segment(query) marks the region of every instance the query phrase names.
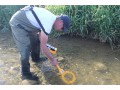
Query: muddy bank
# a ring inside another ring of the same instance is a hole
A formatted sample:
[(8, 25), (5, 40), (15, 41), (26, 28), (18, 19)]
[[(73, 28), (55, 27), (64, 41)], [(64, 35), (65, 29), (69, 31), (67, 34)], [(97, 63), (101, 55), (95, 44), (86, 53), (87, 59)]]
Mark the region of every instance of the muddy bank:
[[(57, 59), (58, 59), (60, 65), (63, 69), (68, 70), (75, 72), (75, 73), (77, 77), (77, 81), (73, 84), (76, 85), (119, 85), (120, 83), (120, 66), (120, 50), (111, 50), (110, 46), (109, 45), (98, 42), (99, 41), (80, 39), (82, 38), (76, 37), (72, 38), (67, 36), (62, 36), (58, 38), (49, 39), (49, 44), (50, 44), (58, 48), (58, 50), (56, 55), (53, 56)], [(0, 80), (0, 85), (8, 85), (6, 84), (13, 85), (21, 85), (25, 84), (32, 85), (48, 85), (50, 84), (55, 85), (59, 85), (64, 84), (59, 77), (58, 72), (55, 67), (53, 67), (49, 61), (48, 61), (41, 63), (37, 63), (37, 64), (30, 61), (31, 65), (31, 71), (36, 75), (39, 77), (39, 82), (30, 81), (24, 80), (26, 81), (22, 81), (20, 78), (20, 68), (19, 55), (15, 45), (12, 37), (11, 32), (7, 33), (0, 33)]]

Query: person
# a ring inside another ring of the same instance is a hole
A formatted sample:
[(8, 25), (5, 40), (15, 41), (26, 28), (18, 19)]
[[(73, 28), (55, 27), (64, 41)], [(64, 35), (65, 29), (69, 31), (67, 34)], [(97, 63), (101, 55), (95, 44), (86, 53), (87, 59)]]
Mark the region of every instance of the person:
[[(51, 32), (52, 28), (57, 31), (61, 31), (66, 32), (66, 31), (70, 25), (70, 18), (66, 15), (58, 15), (60, 16), (55, 15), (49, 11), (44, 8), (29, 6), (25, 6), (25, 7), (17, 11), (11, 18), (9, 22), (10, 25), (12, 30), (12, 34), (17, 47), (20, 53), (21, 69), (21, 79), (24, 80), (24, 79), (37, 80), (38, 78), (38, 77), (34, 75), (30, 72), (30, 67), (29, 58), (31, 55), (32, 61), (36, 62), (40, 62), (46, 60), (45, 58), (40, 58), (40, 49), (41, 49), (48, 59), (51, 60), (52, 63), (55, 67), (57, 64), (57, 62), (53, 57), (46, 45), (48, 40), (48, 36)], [(36, 19), (37, 18), (33, 15), (32, 11), (34, 11), (37, 17), (41, 23), (41, 26)]]

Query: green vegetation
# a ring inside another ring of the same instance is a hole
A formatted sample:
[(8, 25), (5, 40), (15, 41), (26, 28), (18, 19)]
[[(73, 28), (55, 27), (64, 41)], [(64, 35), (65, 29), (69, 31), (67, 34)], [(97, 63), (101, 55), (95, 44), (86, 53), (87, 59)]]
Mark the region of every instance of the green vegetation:
[[(118, 5), (83, 5), (49, 5), (44, 7), (49, 10), (55, 14), (58, 15), (62, 14), (66, 14), (70, 16), (71, 22), (71, 24), (67, 34), (71, 36), (78, 35), (76, 36), (81, 36), (83, 38), (90, 38), (94, 39), (99, 40), (102, 42), (106, 42), (110, 43), (111, 46), (116, 45), (116, 46), (120, 46), (120, 11), (120, 6)], [(0, 22), (1, 20), (0, 27), (0, 31), (4, 32), (10, 30), (9, 23), (8, 25), (9, 20), (13, 13), (14, 13), (22, 7), (24, 6), (19, 5), (13, 6), (15, 5), (9, 5), (5, 6), (1, 5), (0, 8)], [(54, 33), (56, 32), (52, 33), (56, 36), (56, 35), (60, 35), (60, 33)], [(38, 6), (40, 6), (39, 4)]]
[(112, 46), (116, 45), (119, 46), (120, 42), (120, 10), (120, 6), (108, 5), (103, 5), (105, 6), (99, 5), (73, 5), (69, 6), (65, 5), (67, 6), (47, 6), (46, 8), (50, 10), (52, 12), (56, 14), (64, 13), (65, 14), (69, 15), (71, 19), (71, 27), (69, 29), (68, 34), (72, 36), (74, 35), (78, 35), (84, 38), (88, 37), (89, 38), (100, 40), (102, 42), (108, 42)]
[(0, 5), (0, 23), (1, 21), (0, 26), (0, 32), (5, 32), (10, 30), (9, 21), (12, 15), (18, 10), (24, 6), (20, 5)]

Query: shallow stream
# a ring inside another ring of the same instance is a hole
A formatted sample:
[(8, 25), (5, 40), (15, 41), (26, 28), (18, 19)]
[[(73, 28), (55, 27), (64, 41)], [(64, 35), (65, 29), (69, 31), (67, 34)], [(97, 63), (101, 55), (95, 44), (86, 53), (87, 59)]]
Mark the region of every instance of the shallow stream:
[[(75, 85), (120, 85), (120, 50), (111, 50), (110, 46), (108, 44), (104, 44), (94, 40), (90, 40), (82, 39), (79, 37), (74, 37), (74, 38), (66, 36), (62, 36), (58, 38), (54, 38), (49, 40), (49, 44), (50, 44), (58, 48), (57, 54), (54, 55), (54, 56), (58, 61), (60, 66), (65, 70), (73, 71), (76, 74), (77, 80), (74, 84)], [(37, 64), (30, 61), (31, 65), (31, 72), (32, 72), (39, 77), (39, 82), (38, 82), (27, 80), (22, 81), (20, 78), (20, 67), (19, 54), (17, 50), (12, 37), (11, 32), (7, 33), (0, 33), (0, 85), (21, 85), (25, 84), (32, 85), (59, 85), (64, 84), (60, 78), (60, 77), (57, 70), (54, 66), (52, 66), (49, 60), (45, 62), (41, 63), (37, 63)]]

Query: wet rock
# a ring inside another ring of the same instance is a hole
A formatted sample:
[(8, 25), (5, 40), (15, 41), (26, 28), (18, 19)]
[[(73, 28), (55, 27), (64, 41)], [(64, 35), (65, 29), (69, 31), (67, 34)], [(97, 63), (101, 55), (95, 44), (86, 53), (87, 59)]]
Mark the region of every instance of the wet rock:
[(108, 73), (108, 72), (107, 68), (106, 70), (96, 70), (99, 72), (103, 74), (104, 73)]
[(93, 48), (92, 52), (96, 53), (96, 50), (94, 49)]
[(112, 79), (105, 79), (104, 85), (105, 84), (112, 84), (111, 81), (112, 83)]
[(101, 82), (102, 85), (109, 85), (113, 83), (112, 79), (103, 79)]
[(34, 85), (38, 84), (38, 81), (30, 80), (23, 80), (21, 84), (24, 85)]
[(59, 62), (64, 60), (64, 58), (62, 57), (56, 57), (55, 59)]
[(94, 68), (95, 70), (100, 72), (101, 73), (105, 73), (109, 70), (108, 69), (104, 64), (99, 62), (95, 62), (94, 64)]

